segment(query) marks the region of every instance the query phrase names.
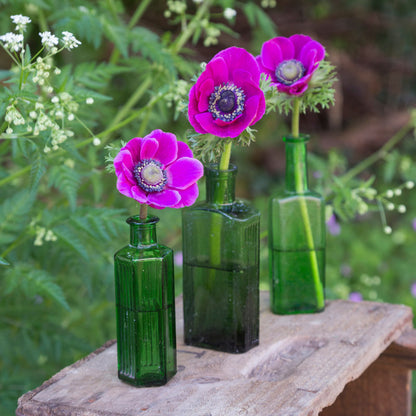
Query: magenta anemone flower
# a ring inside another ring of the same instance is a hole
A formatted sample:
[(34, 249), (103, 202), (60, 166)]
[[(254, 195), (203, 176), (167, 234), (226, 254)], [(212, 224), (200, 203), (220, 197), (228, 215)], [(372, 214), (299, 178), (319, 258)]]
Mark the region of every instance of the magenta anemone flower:
[(175, 135), (161, 130), (155, 130), (143, 138), (133, 138), (122, 148), (114, 160), (114, 165), (117, 178), (117, 189), (124, 195), (157, 209), (161, 209), (166, 207), (179, 208), (192, 205), (198, 196), (197, 180), (203, 176), (203, 166), (201, 162), (193, 158), (193, 154), (187, 144), (177, 140)]
[(325, 56), (325, 49), (320, 43), (305, 35), (297, 34), (288, 38), (284, 37), (277, 37), (265, 42), (262, 47), (261, 55), (256, 58), (262, 72), (266, 74), (271, 80), (273, 85), (277, 87), (278, 91), (283, 92), (289, 95), (300, 95), (304, 93), (313, 74)]
[(189, 95), (188, 117), (191, 124), (198, 133), (204, 134), (208, 133), (220, 137), (237, 137), (249, 126), (254, 125), (265, 113), (265, 99), (263, 91), (259, 88), (260, 76), (260, 70), (254, 57), (243, 48), (231, 47), (220, 52), (214, 56), (191, 89)]

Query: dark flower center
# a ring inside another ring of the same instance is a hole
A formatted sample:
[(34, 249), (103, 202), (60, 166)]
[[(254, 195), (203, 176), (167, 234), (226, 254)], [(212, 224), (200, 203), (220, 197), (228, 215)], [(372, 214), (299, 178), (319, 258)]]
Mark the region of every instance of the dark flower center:
[(221, 86), (216, 86), (209, 99), (209, 111), (212, 115), (214, 119), (219, 119), (226, 122), (232, 121), (242, 114), (244, 110), (245, 99), (246, 97), (243, 90), (232, 84), (228, 83)]
[(291, 85), (303, 77), (306, 71), (304, 65), (299, 61), (295, 59), (290, 60), (286, 60), (280, 63), (276, 69), (275, 74), (278, 81), (279, 82), (285, 85)]
[(158, 192), (162, 191), (167, 181), (167, 177), (166, 173), (162, 168), (160, 162), (153, 160), (146, 160), (141, 161), (134, 167), (133, 172), (135, 178), (139, 186), (144, 190), (148, 192)]

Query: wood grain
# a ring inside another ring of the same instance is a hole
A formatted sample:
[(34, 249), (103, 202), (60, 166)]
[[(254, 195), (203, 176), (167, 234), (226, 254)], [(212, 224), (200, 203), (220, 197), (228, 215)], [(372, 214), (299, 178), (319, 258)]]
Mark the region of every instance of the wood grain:
[(178, 373), (166, 386), (151, 388), (135, 388), (121, 382), (117, 379), (116, 344), (110, 343), (81, 361), (64, 369), (37, 389), (20, 397), (16, 415), (21, 416), (55, 415), (68, 416), (164, 415), (223, 416), (259, 415), (266, 416), (315, 416), (334, 402), (348, 383), (359, 378), (395, 340), (412, 327), (412, 310), (405, 306), (366, 302), (356, 303), (342, 300), (329, 302), (324, 312), (317, 314), (280, 316), (272, 314), (269, 310), (268, 292), (261, 295), (260, 334), (260, 345), (244, 354), (229, 354), (187, 346), (183, 344), (183, 329), (182, 298), (177, 298)]

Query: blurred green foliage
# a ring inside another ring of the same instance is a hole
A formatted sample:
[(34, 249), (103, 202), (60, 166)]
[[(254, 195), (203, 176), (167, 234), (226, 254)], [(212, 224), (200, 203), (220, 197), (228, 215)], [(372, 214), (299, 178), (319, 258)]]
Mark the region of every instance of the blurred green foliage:
[[(115, 176), (105, 171), (106, 145), (118, 148), (121, 141), (146, 134), (156, 128), (175, 132), (179, 139), (186, 140), (190, 127), (183, 112), (192, 76), (200, 71), (200, 61), (207, 60), (225, 44), (244, 46), (257, 55), (262, 42), (274, 36), (278, 30), (270, 16), (269, 6), (281, 7), (270, 1), (211, 0), (202, 2), (130, 0), (0, 0), (0, 34), (15, 30), (9, 16), (19, 14), (32, 18), (24, 37), (28, 46), (23, 66), (19, 68), (5, 53), (1, 54), (0, 95), (0, 415), (13, 415), (18, 396), (40, 384), (63, 367), (84, 356), (115, 336), (113, 270), (113, 253), (128, 241), (128, 227), (123, 220), (138, 211), (137, 203), (120, 195), (115, 188)], [(416, 238), (414, 226), (416, 196), (406, 184), (416, 180), (415, 163), (416, 147), (413, 135), (415, 120), (411, 121), (379, 151), (352, 167), (342, 151), (310, 154), (311, 185), (326, 196), (330, 215), (335, 214), (340, 226), (339, 235), (328, 234), (327, 270), (329, 298), (348, 297), (351, 292), (360, 292), (365, 299), (405, 303), (416, 307), (411, 288), (416, 281), (413, 252)], [(282, 152), (279, 137), (287, 131), (285, 118), (270, 114), (256, 126), (256, 142), (248, 148), (233, 149), (233, 157), (239, 167), (238, 192), (258, 206), (262, 213), (261, 288), (267, 290), (267, 197), (282, 185), (282, 172), (266, 170), (259, 154)], [(304, 19), (314, 21), (338, 17), (340, 8), (349, 14), (388, 16), (392, 25), (404, 32), (390, 37), (380, 32), (375, 40), (381, 48), (388, 43), (391, 53), (408, 53), (410, 42), (403, 42), (409, 27), (399, 18), (416, 12), (404, 2), (370, 1), (336, 2), (321, 0), (312, 7), (303, 4)], [(43, 61), (51, 68), (42, 85), (34, 79), (39, 69), (30, 59), (41, 47), (38, 32), (50, 31), (58, 36), (64, 31), (71, 31), (83, 44), (75, 50), (63, 52)], [(159, 240), (181, 253), (181, 211), (163, 210), (154, 213), (160, 217)], [(11, 105), (26, 122), (21, 125), (6, 121)], [(179, 259), (175, 269), (177, 294), (181, 292), (181, 268)], [(334, 35), (333, 44), (348, 51), (353, 47)], [(414, 97), (415, 85), (406, 85), (407, 104)], [(38, 129), (41, 112), (50, 122), (45, 129)], [(226, 7), (237, 10), (236, 18), (224, 18)], [(319, 142), (319, 133), (311, 134), (313, 142)], [(244, 35), (238, 31), (241, 27), (250, 29)], [(391, 227), (391, 234), (385, 234), (385, 227)], [(201, 199), (204, 193), (201, 180)]]

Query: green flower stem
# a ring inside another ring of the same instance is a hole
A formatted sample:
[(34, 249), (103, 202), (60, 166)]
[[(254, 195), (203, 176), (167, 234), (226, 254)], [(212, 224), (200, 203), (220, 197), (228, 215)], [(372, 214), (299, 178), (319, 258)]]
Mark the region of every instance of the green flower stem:
[(300, 98), (296, 97), (293, 102), (292, 115), (292, 136), (296, 138), (299, 137), (299, 127), (300, 121), (299, 123), (300, 115)]
[[(219, 266), (221, 262), (221, 236), (222, 216), (216, 215), (212, 215), (211, 234), (210, 245), (211, 259), (213, 266)], [(218, 168), (220, 170), (228, 170), (230, 161), (232, 144), (232, 140), (227, 139), (221, 156)], [(226, 184), (221, 183), (221, 187), (218, 191), (217, 197), (215, 201), (218, 204), (222, 204), (224, 201), (225, 189)], [(216, 272), (212, 271), (211, 274)], [(214, 276), (211, 278), (214, 279)]]
[(386, 156), (394, 146), (396, 146), (414, 127), (412, 120), (405, 125), (392, 137), (378, 150), (370, 156), (359, 163), (355, 167), (348, 171), (345, 175), (341, 176), (340, 180), (344, 183), (346, 183), (367, 169), (375, 163), (380, 160), (386, 157)]
[(135, 92), (131, 95), (129, 99), (126, 103), (118, 112), (114, 118), (112, 122), (112, 126), (116, 125), (123, 119), (146, 92), (152, 83), (152, 76), (149, 75), (138, 87)]
[[(324, 296), (322, 283), (320, 277), (320, 273), (314, 244), (309, 215), (305, 199), (302, 195), (299, 200), (302, 218), (306, 235), (306, 239), (309, 252), (310, 262), (312, 271), (312, 275), (315, 287), (316, 294), (317, 308), (324, 308)], [(299, 148), (296, 148), (295, 152), (295, 186), (297, 193), (301, 194), (305, 192), (302, 179), (302, 169), (300, 161), (302, 156)], [(299, 126), (300, 106), (300, 102), (299, 98), (295, 98), (293, 105), (292, 120), (292, 137), (299, 137)]]
[(148, 205), (146, 204), (140, 204), (140, 213), (139, 215), (141, 220), (145, 220), (147, 218), (148, 212)]
[[(112, 123), (110, 127), (95, 136), (101, 139), (103, 143), (109, 140), (109, 135), (113, 132), (128, 124), (134, 120), (147, 110), (147, 106), (136, 111), (129, 116), (122, 120), (117, 124)], [(32, 166), (33, 165), (29, 164), (12, 174), (0, 180), (0, 187), (10, 182), (19, 177), (24, 175), (31, 170)], [(95, 137), (91, 137), (76, 144), (75, 147), (79, 149), (91, 144), (94, 138)], [(59, 151), (52, 153), (48, 154), (48, 159), (53, 159), (61, 156), (65, 151)], [(148, 105), (155, 105), (159, 100), (163, 99), (164, 94), (154, 97)], [(87, 130), (91, 135), (92, 133), (88, 128)], [(85, 123), (79, 123), (82, 125)]]
[(179, 51), (191, 37), (196, 29), (197, 29), (198, 25), (202, 20), (204, 16), (209, 10), (213, 1), (211, 0), (207, 0), (202, 2), (201, 6), (198, 9), (193, 19), (189, 24), (189, 25), (185, 27), (181, 34), (172, 45), (171, 50), (174, 53), (178, 53)]
[(225, 143), (223, 152), (221, 156), (219, 166), (219, 170), (228, 170), (229, 166), (230, 159), (231, 155), (232, 142), (231, 140), (227, 140), (227, 142)]

